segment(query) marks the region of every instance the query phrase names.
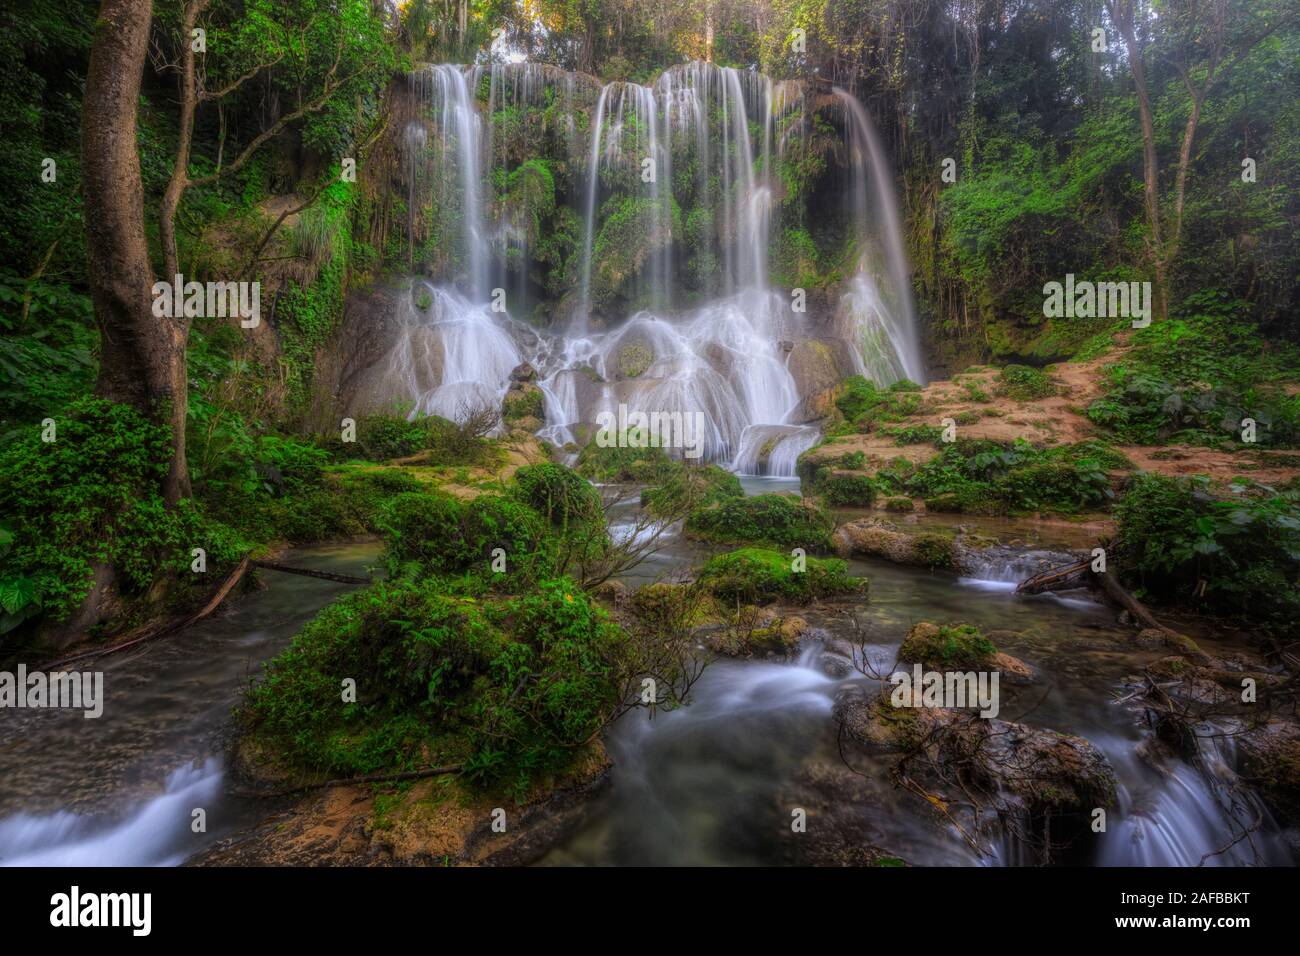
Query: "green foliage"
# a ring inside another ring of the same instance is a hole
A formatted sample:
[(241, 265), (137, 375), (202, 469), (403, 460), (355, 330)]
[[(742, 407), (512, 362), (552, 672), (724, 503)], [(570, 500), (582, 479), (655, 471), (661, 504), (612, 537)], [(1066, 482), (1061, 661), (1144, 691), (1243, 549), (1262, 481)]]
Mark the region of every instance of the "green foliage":
[(744, 489), (735, 474), (715, 465), (693, 466), (674, 461), (674, 468), (658, 478), (656, 485), (643, 490), (641, 498), (641, 505), (653, 515), (668, 516), (699, 508), (707, 508), (727, 500), (744, 498)]
[(1202, 603), (1207, 610), (1271, 624), (1284, 630), (1293, 629), (1300, 613), (1300, 506), (1293, 493), (1279, 493), (1270, 489), (1241, 487), (1229, 497), (1215, 497), (1204, 479), (1175, 479), (1142, 473), (1134, 479), (1116, 509), (1119, 528), (1117, 543), (1125, 576), (1141, 587), (1141, 592), (1159, 598)]
[(857, 473), (831, 472), (816, 482), (815, 487), (816, 492), (823, 495), (828, 504), (835, 506), (846, 506), (869, 507), (876, 498), (876, 489), (869, 475)]
[(1300, 351), (1290, 344), (1266, 342), (1252, 323), (1243, 319), (1244, 304), (1227, 301), (1220, 295), (1208, 293), (1190, 297), (1185, 313), (1135, 333), (1131, 352), (1109, 370), (1107, 393), (1088, 408), (1088, 417), (1123, 441), (1136, 443), (1181, 442), (1204, 445), (1226, 444), (1237, 440), (1247, 417), (1256, 423), (1256, 442), (1263, 446), (1296, 447), (1300, 442), (1300, 402), (1280, 388), (1280, 383), (1300, 376)]
[(923, 408), (923, 401), (919, 386), (907, 380), (900, 380), (883, 389), (861, 376), (855, 376), (845, 379), (835, 403), (848, 424), (841, 431), (869, 432), (882, 423), (898, 421), (921, 412)]
[(835, 524), (826, 512), (814, 503), (804, 501), (795, 496), (766, 494), (748, 497), (727, 499), (713, 506), (700, 508), (690, 514), (685, 525), (687, 532), (707, 540), (766, 544), (779, 547), (801, 547), (808, 551), (823, 552), (830, 550), (830, 536)]
[(876, 488), (888, 494), (902, 494), (925, 498), (929, 510), (995, 514), (1041, 510), (1069, 512), (1102, 506), (1114, 497), (1109, 472), (1131, 469), (1131, 463), (1102, 443), (1093, 442), (1039, 449), (1020, 439), (1009, 446), (989, 441), (960, 440), (943, 446), (940, 453), (917, 468), (894, 464), (875, 475)]
[(779, 552), (754, 548), (745, 548), (711, 558), (700, 571), (699, 580), (715, 597), (728, 604), (760, 604), (778, 601), (805, 603), (834, 595), (862, 593), (866, 586), (866, 580), (849, 575), (845, 561), (837, 559), (805, 558), (806, 568), (800, 572), (792, 569), (794, 559)]
[(19, 422), (38, 421), (59, 411), (67, 402), (90, 389), (95, 371), (93, 352), (98, 342), (91, 321), (93, 312), (89, 298), (62, 283), (23, 278), (7, 271), (0, 272), (0, 367), (0, 432)]
[[(267, 666), (265, 678), (249, 695), (247, 719), (252, 730), (299, 766), (333, 776), (393, 771), (442, 762), (460, 761), (470, 782), (486, 787), (504, 784), (521, 792), (541, 776), (564, 769), (597, 732), (621, 698), (624, 686), (620, 663), (628, 637), (568, 579), (546, 580), (524, 596), (481, 600), (450, 593), (439, 578), (401, 578), (357, 592), (332, 605), (299, 633), (288, 650)], [(344, 675), (357, 680), (358, 703), (339, 704), (339, 682)]]
[(1027, 401), (1049, 397), (1056, 394), (1056, 388), (1052, 383), (1048, 375), (1040, 369), (1022, 365), (1011, 364), (1002, 368), (999, 374), (999, 392), (1011, 398), (1022, 401)]
[(594, 487), (574, 471), (558, 464), (545, 463), (520, 467), (515, 474), (516, 494), (519, 499), (534, 509), (553, 525), (563, 528), (583, 525), (593, 522), (603, 522), (603, 513), (600, 495)]
[(95, 399), (82, 399), (69, 404), (57, 418), (55, 441), (42, 441), (42, 427), (32, 425), (0, 451), (0, 520), (11, 542), (0, 561), (0, 583), (7, 615), (21, 612), (25, 605), (37, 605), (55, 621), (66, 619), (88, 594), (94, 567), (103, 564), (113, 568), (125, 595), (140, 595), (162, 576), (188, 574), (191, 548), (205, 548), (209, 573), (234, 564), (246, 545), (226, 527), (210, 519), (198, 503), (187, 500), (174, 510), (164, 507), (160, 486), (168, 470), (170, 433), (165, 426), (152, 424), (131, 407)]
[(623, 435), (618, 443), (603, 446), (594, 439), (582, 448), (575, 463), (575, 471), (580, 476), (594, 482), (605, 483), (655, 483), (663, 480), (675, 471), (675, 464), (664, 449), (650, 445), (638, 447), (639, 443), (630, 442), (627, 435)]
[[(433, 574), (446, 575), (473, 574), (501, 588), (519, 588), (554, 570), (553, 542), (539, 513), (514, 499), (496, 495), (482, 495), (466, 503), (444, 493), (425, 491), (399, 494), (388, 501), (376, 522), (386, 541), (385, 560), (391, 576)], [(492, 566), (500, 548), (504, 569), (499, 572)]]

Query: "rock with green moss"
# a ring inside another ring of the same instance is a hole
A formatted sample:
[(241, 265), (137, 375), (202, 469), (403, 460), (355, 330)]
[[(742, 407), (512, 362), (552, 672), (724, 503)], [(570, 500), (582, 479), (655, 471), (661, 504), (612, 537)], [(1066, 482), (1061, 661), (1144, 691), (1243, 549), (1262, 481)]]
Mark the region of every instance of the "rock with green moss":
[(908, 663), (920, 663), (928, 670), (995, 670), (995, 661), (998, 651), (994, 644), (973, 625), (965, 624), (942, 626), (927, 622), (919, 622), (910, 629), (898, 652), (899, 660)]
[(527, 418), (541, 423), (545, 422), (545, 413), (544, 394), (539, 386), (531, 382), (515, 381), (505, 395), (502, 405), (502, 419), (508, 424), (515, 424)]
[(942, 531), (905, 531), (891, 523), (879, 518), (866, 518), (840, 525), (835, 531), (833, 541), (836, 552), (842, 556), (856, 556), (878, 558), (901, 564), (923, 567), (933, 570), (940, 569), (951, 570), (957, 568), (957, 549), (954, 536)]
[(617, 351), (616, 364), (619, 377), (626, 379), (634, 379), (639, 377), (647, 371), (655, 361), (655, 354), (648, 343), (637, 341), (623, 346)]
[(701, 570), (697, 580), (718, 599), (728, 605), (743, 604), (760, 604), (782, 601), (802, 603), (836, 595), (862, 594), (867, 586), (866, 580), (850, 575), (846, 563), (837, 559), (795, 558), (781, 552), (755, 548), (746, 548), (711, 558)]
[(818, 505), (793, 495), (767, 494), (723, 501), (713, 506), (698, 509), (690, 514), (685, 525), (688, 536), (711, 541), (765, 544), (789, 548), (802, 548), (809, 552), (829, 552), (834, 522), (827, 512)]

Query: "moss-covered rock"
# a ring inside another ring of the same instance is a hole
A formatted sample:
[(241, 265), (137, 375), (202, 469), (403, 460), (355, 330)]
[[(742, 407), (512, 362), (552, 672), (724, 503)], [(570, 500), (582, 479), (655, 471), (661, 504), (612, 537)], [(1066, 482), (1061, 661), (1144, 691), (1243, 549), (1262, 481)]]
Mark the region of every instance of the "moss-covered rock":
[(935, 569), (955, 569), (957, 564), (957, 551), (954, 537), (941, 531), (905, 531), (882, 519), (869, 518), (847, 523), (838, 527), (832, 537), (836, 552), (842, 556), (857, 556), (879, 558), (897, 563)]
[[(717, 598), (728, 605), (769, 603), (775, 601), (806, 603), (820, 598), (844, 594), (859, 594), (866, 590), (867, 581), (849, 574), (846, 563), (837, 559), (794, 558), (779, 552), (755, 548), (746, 548), (711, 558), (701, 570), (697, 580)], [(801, 571), (795, 569), (806, 564)]]
[(617, 353), (616, 364), (618, 375), (625, 379), (636, 379), (645, 373), (655, 361), (655, 354), (650, 346), (644, 342), (638, 341), (623, 346)]
[(517, 423), (526, 418), (542, 422), (545, 420), (544, 395), (540, 387), (530, 382), (517, 381), (512, 383), (503, 400), (502, 409), (502, 419), (509, 424)]
[(919, 622), (910, 629), (898, 652), (899, 660), (909, 663), (920, 663), (928, 670), (995, 670), (995, 659), (998, 652), (994, 644), (973, 625), (965, 624), (942, 626), (927, 622)]
[(792, 548), (800, 547), (810, 552), (825, 552), (830, 550), (830, 538), (834, 525), (833, 519), (819, 506), (793, 495), (768, 494), (723, 501), (716, 505), (696, 510), (686, 519), (685, 530), (691, 536), (711, 541), (763, 544)]

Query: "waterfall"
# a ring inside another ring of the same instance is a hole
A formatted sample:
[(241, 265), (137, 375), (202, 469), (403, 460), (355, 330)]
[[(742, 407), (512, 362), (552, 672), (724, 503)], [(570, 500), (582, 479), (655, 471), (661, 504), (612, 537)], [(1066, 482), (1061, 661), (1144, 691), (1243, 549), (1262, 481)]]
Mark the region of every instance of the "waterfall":
[[(843, 103), (846, 115), (852, 175), (851, 200), (858, 245), (858, 270), (841, 304), (858, 323), (862, 337), (864, 364), (861, 372), (879, 382), (905, 377), (924, 385), (926, 379), (916, 332), (909, 273), (892, 175), (873, 124), (858, 99), (837, 86), (833, 94)], [(883, 274), (872, 266), (880, 257), (874, 254), (871, 226), (878, 223), (883, 227), (879, 234), (885, 267)]]
[[(480, 158), (481, 120), (473, 103), (464, 71), (456, 65), (430, 65), (413, 76), (417, 101), (426, 107), (426, 119), (438, 144), (435, 200), (440, 210), (457, 209), (461, 228), (461, 254), (464, 258), (463, 274), (467, 292), (475, 299), (486, 297), (489, 258), (484, 223), (481, 180), (483, 170)], [(454, 168), (454, 181), (459, 187), (455, 196), (448, 192), (447, 164)], [(415, 132), (408, 125), (407, 142), (419, 142), (422, 147), (427, 140), (424, 134)], [(413, 190), (417, 177), (412, 173), (411, 183)], [(412, 192), (412, 202), (418, 197)]]
[[(704, 457), (744, 474), (793, 476), (798, 455), (817, 441), (818, 431), (799, 417), (803, 398), (854, 371), (881, 382), (924, 378), (916, 341), (897, 207), (882, 153), (862, 105), (842, 90), (835, 92), (845, 115), (850, 204), (847, 220), (858, 254), (858, 270), (842, 290), (837, 316), (814, 318), (794, 309), (791, 295), (770, 285), (769, 250), (784, 191), (777, 168), (812, 128), (812, 101), (799, 81), (776, 82), (757, 72), (694, 62), (668, 69), (652, 83), (599, 83), (583, 75), (527, 62), (474, 67), (429, 66), (413, 76), (418, 112), (402, 135), (407, 171), (408, 246), (412, 262), (435, 280), (414, 279), (396, 298), (401, 331), (387, 358), (384, 387), (417, 413), (456, 417), (504, 397), (512, 368), (525, 361), (536, 367), (546, 419), (537, 435), (573, 452), (602, 412), (631, 411), (704, 416)], [(572, 204), (571, 288), (558, 323), (540, 331), (517, 319), (530, 313), (528, 266), (538, 236), (528, 191), (505, 186), (528, 154), (539, 124), (552, 143), (556, 200)], [(799, 352), (798, 343), (817, 344), (830, 333), (839, 359), (826, 347)], [(460, 239), (452, 255), (435, 239), (449, 235)], [(580, 109), (590, 118), (583, 131), (574, 119)], [(619, 245), (600, 245), (605, 228)], [(473, 97), (485, 96), (483, 118)]]

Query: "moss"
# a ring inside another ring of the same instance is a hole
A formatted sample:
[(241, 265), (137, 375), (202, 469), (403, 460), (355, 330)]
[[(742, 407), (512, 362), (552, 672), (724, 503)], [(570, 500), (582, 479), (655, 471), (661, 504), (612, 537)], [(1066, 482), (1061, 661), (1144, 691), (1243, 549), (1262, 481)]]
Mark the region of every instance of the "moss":
[(912, 513), (915, 509), (915, 504), (912, 498), (897, 496), (886, 499), (884, 503), (884, 510), (896, 513)]
[(918, 564), (931, 569), (951, 569), (955, 567), (956, 560), (954, 539), (941, 533), (933, 532), (922, 532), (913, 536), (914, 553)]
[(692, 512), (684, 525), (690, 535), (708, 540), (766, 544), (784, 547), (801, 547), (812, 552), (830, 551), (830, 535), (834, 528), (834, 521), (821, 507), (793, 496), (769, 494), (729, 500)]
[(617, 366), (619, 375), (623, 378), (630, 379), (637, 378), (646, 372), (655, 361), (655, 355), (653, 351), (648, 345), (638, 342), (625, 346), (618, 351), (617, 358)]
[(838, 559), (805, 558), (806, 568), (801, 571), (794, 570), (795, 559), (780, 552), (754, 548), (746, 548), (711, 558), (700, 571), (699, 580), (716, 598), (728, 604), (757, 604), (780, 600), (802, 603), (837, 594), (857, 594), (866, 589), (866, 581), (849, 575), (846, 563)]
[(911, 663), (920, 663), (930, 670), (987, 670), (993, 666), (997, 648), (974, 625), (964, 624), (942, 626), (927, 622), (921, 622), (912, 627), (899, 649), (899, 660)]
[(1057, 394), (1057, 387), (1053, 385), (1047, 374), (1040, 369), (1022, 365), (1011, 364), (1004, 367), (999, 374), (999, 392), (1016, 400), (1026, 401), (1044, 398)]

